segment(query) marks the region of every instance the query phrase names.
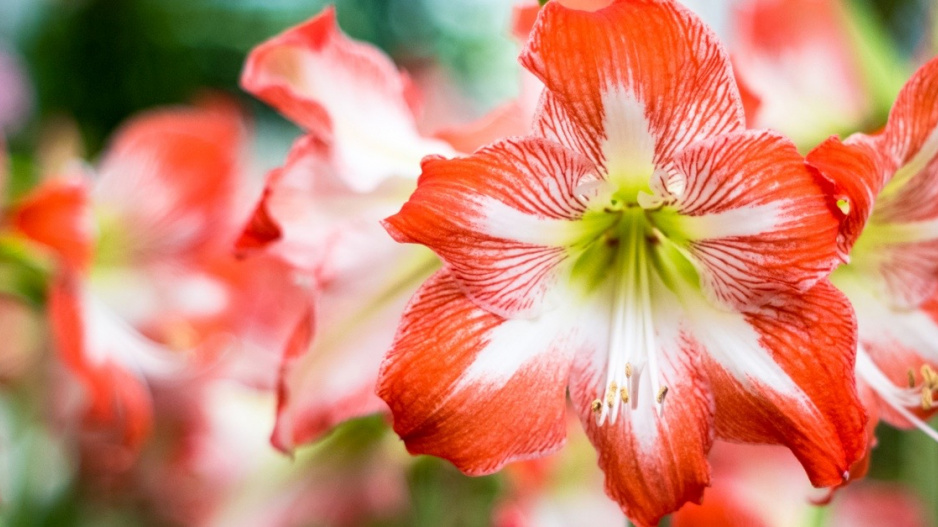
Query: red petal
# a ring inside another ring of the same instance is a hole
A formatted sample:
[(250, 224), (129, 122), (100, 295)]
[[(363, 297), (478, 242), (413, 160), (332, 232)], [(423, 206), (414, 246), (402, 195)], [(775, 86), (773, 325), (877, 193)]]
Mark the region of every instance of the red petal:
[(244, 131), (236, 108), (216, 106), (211, 108), (185, 108), (155, 111), (135, 118), (118, 131), (99, 169), (100, 177), (95, 188), (95, 202), (105, 213), (117, 215), (123, 223), (118, 227), (130, 230), (131, 250), (139, 250), (151, 255), (171, 253), (189, 253), (203, 244), (214, 242), (225, 243), (235, 227), (232, 223), (232, 210), (237, 189), (242, 142)]
[[(664, 160), (694, 141), (714, 135), (741, 129), (744, 124), (741, 102), (726, 54), (716, 37), (698, 18), (675, 2), (635, 2), (617, 1), (608, 7), (592, 12), (569, 9), (557, 2), (551, 2), (544, 7), (528, 44), (521, 54), (521, 63), (543, 81), (570, 123), (552, 125), (559, 129), (575, 129), (590, 142), (582, 152), (606, 169), (635, 160), (608, 158), (622, 152), (618, 136), (623, 118), (630, 119), (620, 107), (625, 99), (643, 109), (649, 135), (654, 139), (654, 162)], [(542, 118), (552, 120), (555, 116), (548, 111)]]
[(565, 437), (565, 388), (570, 361), (557, 337), (560, 332), (552, 320), (545, 323), (523, 320), (506, 320), (478, 308), (462, 294), (456, 282), (445, 270), (427, 281), (414, 297), (404, 314), (396, 340), (383, 365), (378, 384), (378, 393), (390, 406), (394, 419), (394, 429), (405, 442), (409, 452), (430, 454), (450, 460), (461, 470), (472, 475), (492, 473), (511, 461), (544, 455), (560, 447)]
[[(782, 444), (790, 448), (804, 466), (813, 484), (819, 487), (839, 486), (853, 463), (864, 456), (866, 444), (865, 426), (867, 419), (857, 393), (853, 371), (856, 349), (855, 326), (850, 305), (846, 298), (827, 281), (822, 281), (804, 295), (786, 294), (745, 315), (745, 322), (755, 330), (757, 342), (739, 339), (741, 345), (758, 347), (750, 350), (741, 346), (736, 354), (726, 345), (732, 341), (718, 341), (708, 346), (711, 357), (707, 364), (717, 405), (717, 432), (723, 438), (739, 441)], [(767, 351), (776, 365), (793, 384), (788, 387), (773, 388), (770, 384), (787, 384), (761, 368), (748, 368), (734, 374), (728, 366), (721, 366), (711, 355), (731, 353), (735, 361), (751, 361)]]
[(467, 157), (448, 160), (429, 158), (425, 160), (418, 188), (399, 213), (385, 220), (385, 226), (398, 241), (420, 243), (429, 247), (450, 265), (453, 275), (472, 299), (492, 312), (508, 316), (529, 315), (539, 310), (544, 296), (557, 279), (559, 265), (566, 257), (567, 232), (585, 208), (584, 202), (575, 196), (575, 188), (593, 169), (588, 161), (558, 146), (539, 139), (504, 140)]
[(658, 281), (654, 298), (654, 340), (659, 372), (657, 382), (668, 389), (660, 405), (660, 414), (655, 415), (656, 397), (648, 368), (634, 378), (639, 387), (633, 389), (631, 408), (623, 406), (617, 420), (600, 425), (591, 406), (600, 394), (607, 393), (607, 354), (623, 351), (609, 349), (608, 341), (600, 337), (608, 334), (610, 306), (603, 306), (585, 315), (581, 332), (589, 343), (579, 351), (570, 375), (570, 396), (589, 437), (599, 453), (599, 464), (605, 474), (606, 493), (618, 502), (630, 519), (640, 525), (656, 525), (663, 516), (676, 510), (689, 501), (698, 501), (710, 480), (707, 456), (713, 437), (713, 403), (699, 364), (700, 348), (684, 333), (683, 310), (675, 297)]
[(120, 443), (132, 452), (137, 452), (152, 430), (153, 411), (149, 394), (141, 380), (109, 358), (100, 356), (101, 350), (88, 350), (87, 345), (89, 337), (87, 333), (87, 313), (82, 303), (75, 278), (66, 275), (53, 282), (49, 291), (48, 307), (53, 341), (62, 360), (71, 373), (77, 377), (83, 385), (89, 399), (86, 411), (86, 424), (94, 428), (116, 434)]
[(15, 205), (11, 213), (11, 224), (27, 237), (54, 250), (65, 263), (74, 269), (83, 270), (89, 267), (94, 256), (94, 246), (93, 221), (89, 204), (89, 191), (85, 182), (80, 176), (58, 179), (52, 179), (36, 188), (20, 202)]
[(416, 176), (419, 159), (425, 154), (450, 152), (444, 143), (419, 136), (412, 110), (413, 87), (385, 54), (373, 46), (348, 39), (337, 27), (334, 7), (330, 7), (305, 23), (289, 29), (255, 48), (248, 57), (241, 81), (245, 89), (276, 108), (320, 140), (330, 144), (341, 173), (352, 187), (361, 190), (370, 190), (392, 175)]
[(762, 302), (779, 291), (806, 290), (823, 277), (827, 276), (839, 261), (834, 243), (838, 228), (838, 222), (814, 172), (808, 169), (790, 141), (770, 132), (746, 132), (726, 135), (698, 143), (682, 152), (675, 162), (675, 171), (660, 176), (670, 181), (654, 180), (653, 184), (681, 215), (674, 232), (679, 243), (686, 243), (690, 254), (696, 259), (704, 289), (710, 298), (734, 307)]
[(842, 257), (846, 259), (870, 216), (876, 196), (884, 184), (884, 160), (870, 141), (854, 140), (843, 143), (834, 136), (812, 150), (807, 156), (807, 162), (816, 168), (832, 185), (831, 198), (847, 211), (838, 208), (842, 220), (837, 244)]

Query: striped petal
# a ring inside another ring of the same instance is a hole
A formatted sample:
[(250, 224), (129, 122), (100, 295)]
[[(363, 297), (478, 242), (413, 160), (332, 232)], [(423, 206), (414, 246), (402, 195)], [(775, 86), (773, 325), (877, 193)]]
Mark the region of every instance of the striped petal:
[(567, 8), (560, 2), (551, 2), (543, 8), (528, 44), (521, 54), (521, 63), (544, 82), (551, 97), (541, 113), (542, 129), (552, 131), (548, 136), (584, 153), (607, 173), (624, 172), (647, 178), (638, 162), (657, 164), (698, 139), (741, 129), (745, 123), (740, 98), (726, 53), (715, 36), (697, 17), (677, 3), (660, 1), (632, 2), (620, 0), (594, 12)]
[[(610, 350), (607, 339), (612, 315), (611, 298), (597, 298), (580, 313), (578, 336), (582, 339), (570, 376), (570, 395), (587, 433), (599, 454), (599, 464), (606, 476), (606, 493), (619, 503), (630, 519), (640, 525), (655, 525), (665, 515), (676, 510), (687, 501), (698, 501), (709, 482), (709, 467), (706, 458), (713, 438), (713, 404), (700, 363), (700, 348), (688, 335), (683, 310), (677, 298), (659, 280), (653, 283), (654, 299), (651, 316), (654, 326), (653, 353), (657, 355), (658, 382), (650, 382), (654, 371), (649, 368), (630, 379), (637, 383), (616, 421), (599, 424), (594, 405), (598, 394), (607, 393), (607, 353), (617, 353), (621, 350)], [(666, 392), (655, 393), (653, 386), (667, 387)]]
[(820, 487), (838, 486), (844, 482), (853, 463), (863, 457), (866, 447), (865, 416), (857, 394), (853, 372), (856, 351), (855, 324), (848, 300), (826, 280), (803, 294), (780, 294), (770, 303), (743, 314), (729, 313), (703, 308), (694, 310), (696, 340), (709, 351), (706, 365), (716, 403), (717, 433), (723, 438), (736, 441), (784, 444), (798, 457), (814, 485)]
[(697, 143), (678, 155), (671, 170), (661, 171), (652, 184), (661, 200), (675, 209), (678, 215), (664, 230), (676, 242), (685, 247), (697, 267), (704, 290), (711, 300), (736, 308), (763, 302), (778, 292), (807, 290), (822, 277), (827, 276), (839, 261), (834, 243), (839, 223), (815, 173), (807, 168), (791, 142), (771, 132), (745, 132), (725, 135)]
[(480, 150), (471, 156), (448, 160), (429, 158), (425, 160), (418, 188), (399, 213), (385, 220), (385, 226), (397, 241), (421, 243), (431, 248), (445, 261), (467, 295), (485, 309), (503, 316), (532, 316), (541, 310), (545, 297), (562, 273), (562, 264), (568, 260), (567, 246), (579, 237), (581, 230), (576, 221), (585, 209), (585, 201), (576, 195), (577, 186), (591, 176), (593, 167), (587, 160), (552, 143), (534, 138), (502, 141)]
[(507, 320), (479, 308), (462, 293), (456, 280), (446, 271), (441, 271), (425, 283), (413, 298), (403, 316), (397, 337), (382, 366), (377, 391), (390, 407), (394, 420), (394, 428), (412, 454), (425, 453), (448, 459), (464, 472), (474, 475), (492, 473), (510, 461), (542, 456), (560, 447), (564, 443), (566, 424), (565, 403), (566, 383), (570, 362), (563, 334), (566, 323), (560, 310), (536, 320)]
[(450, 153), (451, 149), (441, 141), (422, 137), (417, 130), (413, 105), (415, 93), (407, 78), (399, 72), (389, 58), (374, 46), (350, 40), (337, 26), (334, 8), (330, 7), (308, 21), (290, 29), (255, 48), (248, 57), (241, 80), (244, 89), (262, 99), (331, 147), (335, 162), (349, 185), (358, 190), (371, 190), (391, 175), (417, 177), (420, 160), (424, 155)]

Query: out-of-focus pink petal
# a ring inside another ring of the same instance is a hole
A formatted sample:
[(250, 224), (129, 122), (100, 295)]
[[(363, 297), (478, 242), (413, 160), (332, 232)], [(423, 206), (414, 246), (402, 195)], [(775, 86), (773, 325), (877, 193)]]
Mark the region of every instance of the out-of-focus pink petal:
[(452, 152), (444, 142), (423, 137), (418, 133), (412, 108), (414, 100), (412, 86), (383, 53), (372, 46), (349, 39), (337, 26), (334, 9), (330, 7), (309, 21), (290, 29), (255, 48), (248, 57), (242, 77), (243, 87), (280, 111), (329, 146), (340, 175), (350, 187), (362, 191), (372, 190), (390, 176), (417, 176), (420, 158), (427, 154)]

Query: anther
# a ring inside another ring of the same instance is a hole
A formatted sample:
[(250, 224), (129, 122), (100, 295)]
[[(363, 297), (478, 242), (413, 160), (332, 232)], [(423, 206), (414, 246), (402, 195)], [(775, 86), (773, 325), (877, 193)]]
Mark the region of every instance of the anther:
[(666, 386), (662, 386), (659, 390), (657, 395), (656, 398), (656, 402), (659, 404), (663, 403), (664, 400), (668, 392), (668, 387)]
[(910, 368), (907, 372), (908, 382), (909, 389), (910, 388), (914, 388), (916, 384), (915, 373), (914, 375), (914, 370)]
[(934, 402), (931, 389), (927, 387), (923, 387), (921, 391), (921, 405), (923, 410), (930, 410), (934, 406)]
[(602, 401), (598, 399), (595, 399), (591, 404), (591, 411), (594, 413), (600, 413), (602, 409), (602, 405), (603, 405)]
[(928, 365), (923, 365), (921, 368), (922, 375), (925, 383), (930, 389), (935, 389), (938, 385), (938, 374)]
[(620, 391), (620, 398), (623, 404), (628, 404), (630, 400), (630, 397), (627, 389), (625, 388), (621, 388)]
[(625, 374), (626, 378), (631, 378), (632, 374), (632, 367), (631, 363), (627, 362), (625, 366)]

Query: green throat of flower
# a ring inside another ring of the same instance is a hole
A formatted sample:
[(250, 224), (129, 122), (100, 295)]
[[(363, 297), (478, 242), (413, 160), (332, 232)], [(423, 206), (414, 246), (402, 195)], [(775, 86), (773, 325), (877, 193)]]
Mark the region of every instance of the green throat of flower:
[[(680, 297), (687, 288), (699, 289), (699, 276), (687, 253), (686, 237), (682, 234), (680, 214), (675, 208), (655, 200), (645, 192), (620, 192), (597, 196), (583, 217), (584, 236), (571, 250), (575, 259), (572, 270), (573, 282), (582, 288), (586, 295), (609, 295), (611, 307), (606, 387), (591, 404), (599, 424), (616, 423), (619, 416), (628, 409), (634, 410), (643, 398), (653, 397), (655, 410), (660, 412), (669, 388), (660, 382), (654, 321), (655, 297), (668, 289)], [(647, 382), (648, 386), (641, 388), (641, 382)]]

